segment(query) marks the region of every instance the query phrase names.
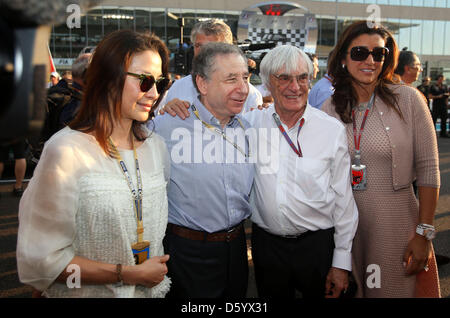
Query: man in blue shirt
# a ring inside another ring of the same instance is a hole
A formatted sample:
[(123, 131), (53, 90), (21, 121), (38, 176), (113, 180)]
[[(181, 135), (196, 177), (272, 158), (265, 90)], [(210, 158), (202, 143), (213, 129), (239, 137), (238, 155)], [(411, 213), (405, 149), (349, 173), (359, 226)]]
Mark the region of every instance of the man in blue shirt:
[(171, 255), (168, 264), (169, 276), (172, 280), (171, 290), (168, 297), (178, 298), (193, 297), (246, 297), (248, 272), (247, 249), (243, 221), (250, 216), (249, 196), (254, 178), (254, 166), (250, 161), (251, 149), (244, 130), (250, 125), (238, 115), (241, 111), (248, 94), (248, 70), (246, 58), (237, 46), (224, 43), (207, 43), (193, 61), (192, 79), (199, 94), (189, 109), (190, 116), (185, 120), (167, 115), (157, 116), (154, 121), (156, 133), (162, 136), (167, 144), (171, 162), (170, 183), (168, 189), (169, 211), (169, 222), (164, 243), (166, 253)]
[[(311, 89), (308, 95), (308, 103), (313, 107), (320, 109), (322, 105), (328, 98), (334, 94), (334, 88), (332, 84), (332, 78), (326, 73)], [(328, 60), (329, 61), (333, 51), (329, 51)]]
[(333, 95), (334, 91), (334, 87), (332, 85), (332, 80), (328, 74), (325, 74), (312, 88), (309, 93), (308, 97), (308, 101), (311, 106), (320, 109), (322, 105), (329, 97)]

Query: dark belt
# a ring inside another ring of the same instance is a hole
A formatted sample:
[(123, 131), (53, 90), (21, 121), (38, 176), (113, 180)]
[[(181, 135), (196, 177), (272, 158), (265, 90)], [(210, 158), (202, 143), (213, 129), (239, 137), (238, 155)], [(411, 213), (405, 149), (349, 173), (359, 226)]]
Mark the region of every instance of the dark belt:
[(167, 226), (167, 232), (170, 232), (176, 235), (187, 239), (200, 241), (219, 242), (229, 242), (235, 239), (240, 233), (243, 228), (243, 221), (234, 227), (228, 230), (218, 232), (210, 233), (204, 231), (200, 231), (194, 230), (184, 227), (169, 223)]
[(258, 228), (257, 229), (259, 230), (270, 236), (274, 237), (278, 239), (294, 240), (298, 239), (302, 239), (308, 236), (317, 232), (318, 231), (307, 231), (300, 234), (292, 235), (280, 235), (271, 233), (265, 230), (259, 226), (255, 223), (253, 223), (253, 226)]

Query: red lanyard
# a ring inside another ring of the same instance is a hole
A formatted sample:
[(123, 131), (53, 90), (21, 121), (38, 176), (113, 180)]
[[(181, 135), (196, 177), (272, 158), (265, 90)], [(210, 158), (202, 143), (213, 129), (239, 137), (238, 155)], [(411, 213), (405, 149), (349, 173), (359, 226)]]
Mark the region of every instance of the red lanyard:
[(297, 144), (298, 148), (296, 147), (283, 127), (280, 120), (278, 115), (274, 112), (273, 117), (277, 126), (284, 136), (286, 140), (290, 146), (298, 156), (298, 157), (302, 157), (302, 153), (300, 145), (298, 141), (298, 137), (301, 129), (304, 123), (304, 118), (301, 119), (300, 122), (297, 135)]
[(331, 76), (330, 78), (326, 73), (324, 76), (331, 84), (332, 82)]
[(356, 136), (357, 134), (355, 112), (353, 108), (352, 112), (353, 131), (354, 139), (355, 150), (358, 154), (360, 151), (360, 143), (362, 134), (368, 115), (370, 109), (374, 102), (374, 94), (372, 94), (372, 95), (365, 111), (365, 112), (361, 125), (358, 137)]

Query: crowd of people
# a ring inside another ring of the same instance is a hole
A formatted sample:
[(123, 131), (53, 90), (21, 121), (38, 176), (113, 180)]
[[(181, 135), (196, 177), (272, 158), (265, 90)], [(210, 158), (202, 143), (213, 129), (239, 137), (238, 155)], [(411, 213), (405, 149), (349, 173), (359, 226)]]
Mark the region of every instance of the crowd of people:
[[(244, 221), (252, 221), (251, 250), (258, 296), (289, 299), (300, 293), (305, 298), (370, 297), (440, 297), (438, 273), (432, 242), (434, 214), (439, 196), (440, 178), (435, 121), (441, 117), (441, 137), (445, 137), (448, 91), (442, 75), (432, 87), (428, 77), (418, 89), (411, 87), (422, 70), (418, 57), (411, 51), (399, 51), (391, 31), (380, 25), (370, 26), (364, 21), (355, 22), (344, 31), (329, 56), (326, 74), (312, 87), (311, 82), (318, 74), (317, 56), (307, 54), (295, 46), (279, 45), (265, 54), (258, 67), (265, 95), (249, 82), (253, 64), (233, 42), (232, 30), (220, 19), (197, 22), (190, 35), (194, 52), (191, 75), (170, 82), (168, 49), (156, 35), (123, 30), (112, 32), (99, 43), (93, 53), (80, 55), (72, 67), (72, 79), (65, 88), (69, 98), (57, 106), (44, 138), (45, 145), (38, 164), (20, 202), (17, 262), (20, 281), (35, 288), (35, 297), (140, 297), (199, 298), (246, 297), (249, 269)], [(79, 268), (80, 288), (69, 288), (73, 266)], [(373, 267), (378, 276), (373, 279)]]

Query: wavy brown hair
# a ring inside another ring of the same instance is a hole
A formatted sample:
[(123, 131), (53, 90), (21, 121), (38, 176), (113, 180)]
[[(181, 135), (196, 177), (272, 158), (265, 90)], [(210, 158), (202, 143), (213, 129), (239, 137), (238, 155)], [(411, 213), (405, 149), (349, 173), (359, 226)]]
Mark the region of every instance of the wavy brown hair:
[(397, 79), (394, 73), (397, 65), (398, 55), (398, 48), (395, 40), (393, 36), (387, 29), (380, 25), (376, 25), (369, 27), (367, 21), (356, 21), (348, 27), (346, 29), (340, 37), (338, 42), (331, 55), (330, 60), (328, 65), (329, 69), (328, 71), (333, 79), (333, 84), (335, 91), (332, 97), (336, 112), (344, 123), (348, 123), (352, 122), (351, 115), (351, 109), (358, 104), (357, 95), (353, 85), (359, 85), (350, 74), (347, 69), (342, 67), (342, 62), (345, 58), (351, 43), (354, 39), (363, 34), (377, 34), (386, 42), (385, 46), (389, 49), (389, 53), (385, 59), (375, 89), (375, 94), (379, 97), (390, 107), (391, 107), (402, 117), (401, 113), (398, 106), (397, 96), (387, 85), (397, 83)]
[[(86, 133), (93, 133), (99, 144), (109, 156), (113, 155), (107, 140), (112, 135), (114, 119), (121, 118), (121, 110), (122, 94), (128, 68), (134, 54), (149, 50), (156, 52), (160, 55), (162, 62), (162, 76), (169, 78), (169, 58), (167, 46), (156, 35), (148, 33), (139, 33), (129, 30), (119, 30), (109, 34), (98, 44), (86, 74), (86, 82), (81, 107), (75, 119), (69, 124), (70, 128)], [(148, 136), (142, 126), (142, 122), (132, 121), (132, 131), (137, 140), (145, 140)], [(153, 107), (157, 106), (162, 98), (162, 93)]]

